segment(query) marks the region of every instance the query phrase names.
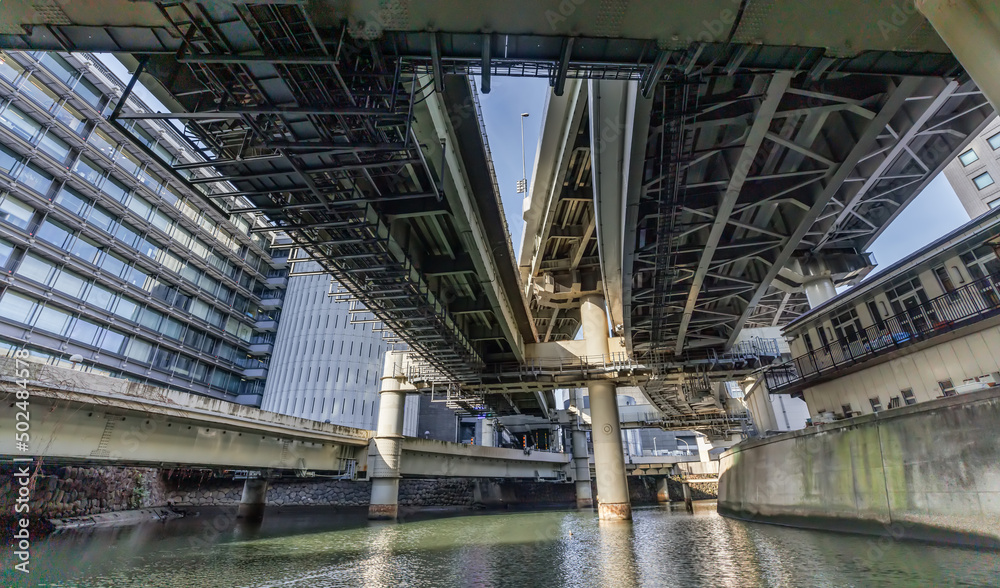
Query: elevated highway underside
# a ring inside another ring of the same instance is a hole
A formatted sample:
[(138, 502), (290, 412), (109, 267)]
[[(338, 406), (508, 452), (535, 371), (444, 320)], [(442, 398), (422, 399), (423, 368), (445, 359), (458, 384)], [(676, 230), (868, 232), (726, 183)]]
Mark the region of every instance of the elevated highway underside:
[[(552, 388), (602, 378), (645, 386), (647, 396), (670, 417), (720, 412), (719, 403), (702, 401), (718, 381), (741, 376), (771, 357), (740, 342), (743, 326), (781, 326), (805, 310), (804, 269), (819, 263), (843, 285), (861, 278), (871, 267), (865, 251), (886, 226), (992, 115), (992, 109), (925, 19), (908, 4), (724, 0), (666, 5), (659, 1), (538, 2), (327, 0), (312, 2), (146, 2), (79, 0), (64, 4), (6, 1), (0, 23), (0, 49), (118, 52), (172, 113), (113, 111), (119, 128), (161, 117), (183, 129), (199, 163), (162, 162), (180, 185), (224, 210), (250, 212), (268, 220), (266, 231), (287, 234), (302, 259), (316, 259), (339, 283), (338, 296), (358, 301), (356, 320), (371, 322), (414, 352), (410, 379), (419, 384), (460, 388), (464, 407), (546, 415)], [(487, 92), (493, 75), (547, 77), (552, 88), (529, 201), (525, 202), (525, 236), (516, 267), (470, 75)], [(584, 296), (603, 295), (612, 326), (610, 356), (590, 359), (574, 348)]]

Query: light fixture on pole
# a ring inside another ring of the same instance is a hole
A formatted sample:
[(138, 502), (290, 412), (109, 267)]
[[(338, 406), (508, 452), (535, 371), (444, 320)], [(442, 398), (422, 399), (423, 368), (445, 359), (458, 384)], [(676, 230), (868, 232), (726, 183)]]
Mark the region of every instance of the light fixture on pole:
[(524, 131), (523, 127), (524, 119), (528, 117), (530, 113), (521, 113), (521, 136), (522, 158), (522, 179), (517, 182), (517, 193), (526, 193), (527, 191), (526, 169), (525, 160), (524, 137)]

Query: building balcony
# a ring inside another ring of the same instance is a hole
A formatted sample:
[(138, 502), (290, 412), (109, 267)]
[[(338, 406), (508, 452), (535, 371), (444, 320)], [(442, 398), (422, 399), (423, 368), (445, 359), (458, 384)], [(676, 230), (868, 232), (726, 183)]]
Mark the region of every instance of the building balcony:
[(287, 288), (288, 282), (287, 276), (276, 276), (272, 277), (267, 277), (265, 284), (268, 288), (278, 288), (283, 289)]
[(288, 267), (289, 251), (290, 250), (285, 249), (281, 250), (277, 250), (274, 255), (270, 258), (269, 263), (270, 267), (274, 269), (285, 269)]
[(249, 347), (249, 354), (255, 356), (259, 356), (268, 355), (272, 354), (273, 350), (273, 343), (258, 343), (256, 344), (251, 344)]
[(254, 330), (264, 332), (276, 332), (277, 330), (278, 324), (277, 320), (267, 318), (257, 320), (254, 326)]
[(284, 290), (271, 290), (264, 292), (258, 305), (261, 309), (270, 310), (279, 309), (283, 306)]
[(984, 320), (1000, 315), (1000, 273), (995, 273), (970, 283), (920, 305), (916, 305), (888, 318), (878, 320), (877, 324), (863, 330), (848, 341), (839, 339), (782, 364), (770, 368), (763, 374), (769, 392), (785, 394), (797, 392), (807, 387), (845, 375), (847, 369), (864, 364), (911, 346), (920, 344), (920, 348), (935, 344), (933, 340), (960, 329), (967, 329)]
[(268, 373), (268, 369), (263, 367), (246, 368), (242, 374), (244, 379), (253, 380), (265, 379)]

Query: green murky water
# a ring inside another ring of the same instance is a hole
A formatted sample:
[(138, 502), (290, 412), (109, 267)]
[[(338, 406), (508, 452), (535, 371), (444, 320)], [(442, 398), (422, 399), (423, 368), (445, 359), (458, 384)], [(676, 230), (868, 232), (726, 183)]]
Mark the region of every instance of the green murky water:
[(717, 515), (712, 504), (700, 506), (694, 514), (668, 507), (636, 509), (634, 524), (599, 524), (594, 514), (565, 511), (527, 512), (427, 518), (399, 523), (368, 523), (362, 513), (346, 515), (320, 509), (271, 510), (260, 528), (248, 528), (237, 523), (229, 511), (202, 511), (197, 517), (127, 528), (59, 533), (34, 544), (29, 577), (12, 573), (9, 553), (4, 553), (3, 586), (142, 587), (278, 587), (299, 588), (409, 586), (610, 586), (707, 586), (718, 587), (785, 586), (995, 586), (1000, 584), (1000, 553), (800, 530), (728, 520)]

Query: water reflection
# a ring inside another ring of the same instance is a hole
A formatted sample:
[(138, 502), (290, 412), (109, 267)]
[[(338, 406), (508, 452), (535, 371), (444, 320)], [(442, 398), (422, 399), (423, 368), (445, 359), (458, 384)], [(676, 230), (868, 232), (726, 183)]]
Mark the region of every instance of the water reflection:
[(227, 511), (201, 512), (198, 517), (123, 529), (68, 532), (35, 543), (31, 581), (10, 576), (10, 562), (5, 560), (1, 586), (48, 585), (84, 587), (210, 587), (221, 586), (307, 588), (351, 586), (610, 586), (627, 588), (642, 586), (852, 586), (995, 585), (1000, 569), (996, 553), (891, 541), (883, 545), (869, 538), (744, 523), (718, 517), (712, 505), (697, 505), (693, 513), (670, 507), (635, 509), (633, 523), (599, 524), (593, 512), (545, 512), (492, 514), (390, 523), (368, 523), (364, 511), (345, 514), (322, 509), (270, 510), (261, 525), (247, 525)]

